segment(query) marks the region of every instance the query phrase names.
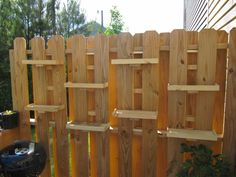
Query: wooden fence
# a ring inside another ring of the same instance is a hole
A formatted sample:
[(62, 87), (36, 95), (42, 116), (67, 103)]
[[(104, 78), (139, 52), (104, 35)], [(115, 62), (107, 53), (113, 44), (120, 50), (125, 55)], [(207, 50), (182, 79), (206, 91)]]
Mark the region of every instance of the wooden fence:
[[(47, 49), (43, 39), (38, 37), (31, 40), (31, 49), (26, 49), (26, 44), (24, 38), (16, 38), (14, 42), (14, 49), (10, 50), (13, 102), (14, 109), (20, 111), (20, 123), (19, 128), (10, 132), (3, 132), (0, 138), (3, 147), (3, 137), (9, 136), (13, 139), (31, 139), (29, 110), (35, 111), (37, 141), (42, 142), (48, 154), (53, 153), (54, 159), (55, 175), (59, 177), (73, 176), (78, 177), (132, 177), (174, 177), (185, 157), (180, 152), (180, 144), (184, 142), (191, 144), (204, 143), (218, 153), (223, 152), (232, 163), (232, 167), (235, 171), (236, 143), (236, 136), (234, 132), (236, 125), (236, 29), (230, 30), (229, 39), (226, 32), (207, 29), (200, 32), (187, 32), (183, 30), (175, 30), (170, 33), (159, 33), (152, 31), (133, 35), (126, 33), (109, 37), (99, 34), (94, 37), (86, 38), (80, 35), (73, 36), (65, 42), (62, 36), (54, 36), (47, 42)], [(32, 64), (33, 96), (33, 103), (29, 103), (28, 69)], [(53, 127), (53, 148), (49, 149), (49, 126)], [(51, 176), (49, 157), (45, 169), (41, 177)], [(71, 172), (69, 154), (71, 154)]]

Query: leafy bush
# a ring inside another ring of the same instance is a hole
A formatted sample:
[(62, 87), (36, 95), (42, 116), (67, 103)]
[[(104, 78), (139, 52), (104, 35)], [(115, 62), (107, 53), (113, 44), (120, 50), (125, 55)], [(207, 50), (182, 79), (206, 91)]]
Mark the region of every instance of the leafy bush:
[(197, 146), (189, 146), (185, 144), (181, 144), (181, 153), (190, 153), (191, 157), (187, 161), (183, 162), (181, 170), (177, 173), (177, 177), (232, 177), (232, 175), (230, 172), (230, 165), (229, 163), (225, 161), (224, 156), (221, 154), (214, 155), (212, 150), (208, 149), (206, 146), (201, 144)]

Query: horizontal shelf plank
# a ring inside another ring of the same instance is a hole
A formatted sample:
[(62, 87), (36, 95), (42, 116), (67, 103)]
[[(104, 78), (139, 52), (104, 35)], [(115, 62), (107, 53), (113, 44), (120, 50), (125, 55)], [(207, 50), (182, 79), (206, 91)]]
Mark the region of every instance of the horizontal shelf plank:
[(217, 134), (213, 131), (197, 130), (180, 129), (175, 129), (169, 128), (166, 133), (167, 137), (172, 138), (180, 138), (194, 140), (202, 140), (213, 141), (217, 141)]
[(76, 83), (68, 82), (63, 85), (67, 88), (72, 88), (87, 89), (103, 89), (108, 87), (108, 83), (107, 82), (105, 83)]
[(35, 65), (60, 65), (60, 63), (59, 63), (55, 60), (22, 60), (22, 64)]
[[(86, 49), (85, 54), (88, 55), (95, 55), (95, 49), (93, 49), (89, 48), (91, 49)], [(66, 49), (65, 53), (68, 55), (68, 54), (72, 54), (72, 49)]]
[(190, 122), (195, 122), (195, 117), (193, 116), (186, 116), (185, 119), (185, 121)]
[(197, 70), (197, 65), (187, 65), (187, 69), (190, 70)]
[(168, 85), (168, 90), (171, 91), (219, 91), (220, 89), (219, 85), (217, 84), (213, 85)]
[(115, 109), (113, 112), (113, 116), (118, 118), (122, 118), (137, 119), (153, 119), (153, 120), (157, 119), (157, 112), (151, 111), (134, 110), (121, 110)]
[(143, 51), (135, 51), (131, 52), (135, 55), (135, 54), (138, 55), (143, 54)]
[(25, 105), (25, 110), (30, 111), (38, 111), (39, 113), (52, 112), (56, 112), (65, 108), (65, 106), (63, 105), (40, 105), (30, 104), (26, 106)]
[[(30, 125), (34, 125), (33, 126), (37, 125), (37, 122), (35, 118), (30, 118)], [(53, 121), (49, 121), (49, 126), (51, 127), (55, 127), (55, 122)]]
[(157, 58), (144, 58), (140, 59), (113, 59), (111, 62), (111, 64), (117, 65), (128, 64), (157, 64), (159, 63), (159, 59)]
[(77, 124), (79, 123), (68, 122), (66, 126), (67, 129), (74, 130), (87, 131), (100, 132), (104, 132), (109, 129), (110, 125), (107, 123), (103, 124), (93, 123), (83, 123)]
[(96, 112), (94, 111), (88, 111), (88, 116), (96, 116)]
[(142, 94), (143, 91), (142, 88), (136, 88), (133, 90), (135, 94)]
[(88, 65), (87, 68), (87, 70), (94, 70), (95, 68), (95, 66), (93, 65)]

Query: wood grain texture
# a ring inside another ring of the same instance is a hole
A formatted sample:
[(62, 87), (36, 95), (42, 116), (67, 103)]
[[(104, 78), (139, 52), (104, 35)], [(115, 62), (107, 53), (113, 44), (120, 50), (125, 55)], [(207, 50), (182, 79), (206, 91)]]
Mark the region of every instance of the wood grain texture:
[[(183, 30), (175, 30), (171, 33), (170, 40), (170, 54), (169, 77), (169, 83), (179, 85), (177, 84), (184, 85), (187, 83), (187, 43), (186, 32)], [(186, 104), (186, 92), (169, 92), (168, 97), (168, 128), (184, 128), (184, 120)], [(168, 138), (168, 151), (167, 156), (168, 162), (168, 166), (167, 177), (174, 177), (179, 169), (182, 161), (182, 156), (180, 153), (180, 145), (183, 140)]]
[[(90, 84), (95, 82), (95, 58), (95, 36), (90, 36), (86, 38), (86, 51), (94, 51), (90, 53), (94, 55), (88, 55), (87, 53), (86, 58), (87, 66), (93, 66), (93, 69), (90, 70), (89, 71), (87, 67), (87, 82), (90, 83)], [(98, 173), (98, 168), (97, 157), (97, 153), (98, 155), (97, 149), (96, 132), (89, 132), (90, 138), (90, 176), (93, 177), (97, 177)], [(88, 122), (94, 122), (96, 121), (95, 104), (95, 90), (91, 91), (87, 91), (87, 106), (88, 112), (94, 111), (94, 115), (90, 114), (88, 114)]]
[[(110, 49), (118, 47), (117, 46), (117, 35), (114, 35), (109, 37), (109, 83), (108, 94), (109, 92), (109, 121), (111, 126), (113, 127), (118, 126), (118, 119), (114, 117), (113, 116), (112, 114), (114, 109), (117, 107), (117, 91), (116, 93), (117, 85), (116, 66), (111, 64), (111, 60), (117, 58), (117, 52), (111, 52)], [(118, 138), (118, 134), (112, 134), (111, 132), (110, 137), (110, 176), (117, 177), (119, 176), (119, 149)]]
[(225, 119), (224, 133), (223, 146), (223, 152), (231, 164), (231, 168), (233, 171), (234, 175), (236, 174), (236, 170), (235, 165), (236, 167), (236, 160), (235, 162), (236, 156), (236, 136), (235, 132), (236, 126), (236, 114), (235, 110), (236, 106), (236, 28), (234, 28), (230, 31), (229, 42), (229, 55), (228, 62), (227, 83), (226, 98)]
[[(86, 47), (86, 40), (84, 36), (80, 35), (77, 35), (72, 37), (72, 81), (75, 83), (86, 83), (87, 81), (86, 59), (85, 55)], [(75, 176), (82, 177), (88, 177), (89, 173), (88, 158), (88, 132), (77, 131), (75, 132), (74, 132), (75, 154), (76, 157), (75, 166), (76, 169)], [(74, 117), (75, 115), (74, 121), (77, 123), (87, 122), (87, 116), (88, 112), (87, 103), (87, 94), (86, 90), (83, 90), (77, 89), (75, 90), (74, 91), (74, 104), (75, 108), (73, 109), (75, 110)]]
[[(119, 169), (120, 177), (131, 177), (132, 175), (132, 155), (131, 151), (132, 149), (132, 120), (120, 119), (118, 125), (119, 147)], [(132, 109), (132, 105), (133, 95), (132, 91), (133, 89), (133, 80), (132, 69), (128, 66), (118, 66), (117, 69), (117, 93), (118, 99), (117, 103), (118, 109)], [(120, 58), (130, 58), (133, 48), (132, 41), (132, 37), (130, 33), (122, 33), (118, 35), (117, 44), (117, 57)]]
[[(220, 91), (216, 92), (213, 116), (213, 130), (218, 134), (223, 134), (224, 125), (225, 113), (225, 99), (226, 93), (225, 89), (226, 85), (226, 73), (227, 61), (227, 57), (228, 53), (227, 52), (227, 48), (223, 49), (219, 49), (217, 50), (216, 69), (216, 76), (215, 80), (218, 85), (219, 83)], [(229, 34), (224, 31), (217, 31), (217, 42), (218, 44), (223, 43), (228, 43), (228, 35)], [(213, 145), (212, 149), (214, 153), (222, 153), (222, 144), (223, 144), (222, 140), (217, 139), (219, 140)]]
[[(194, 94), (187, 94), (186, 101), (186, 115), (189, 116), (195, 117), (196, 115), (196, 93)], [(193, 45), (197, 45), (198, 43), (198, 32), (187, 32), (187, 44), (188, 46)], [(187, 84), (190, 85), (196, 85), (196, 70), (188, 70), (187, 73)], [(196, 65), (197, 67), (197, 60), (198, 54), (196, 53), (188, 53), (188, 59), (187, 63), (189, 67), (191, 65)], [(194, 128), (195, 124), (194, 120), (193, 122), (192, 122), (185, 119), (185, 124), (186, 128)]]
[[(207, 30), (202, 30), (199, 34), (199, 42), (198, 61), (197, 66), (198, 64), (197, 75), (197, 84), (202, 85), (214, 84), (215, 82), (216, 65), (217, 51), (217, 33), (215, 30), (209, 29), (205, 29)], [(203, 130), (212, 130), (213, 122), (213, 113), (215, 97), (215, 93), (205, 92), (201, 92), (197, 94), (196, 107), (196, 129)]]
[[(73, 176), (74, 177), (76, 172), (75, 164), (76, 159), (75, 154), (75, 148), (74, 137), (74, 133), (72, 130), (70, 133), (70, 147), (71, 165), (71, 176)], [(74, 102), (75, 104), (74, 97), (74, 89), (72, 88), (68, 88), (68, 103), (69, 113), (68, 118), (69, 116), (69, 121), (74, 121), (75, 118), (74, 114), (75, 110)], [(67, 80), (68, 82), (72, 82), (72, 53), (66, 55), (67, 67)], [(72, 50), (72, 37), (70, 37), (66, 42), (66, 50)]]
[[(108, 38), (105, 36), (101, 34), (97, 34), (95, 38), (95, 52), (94, 65), (95, 83), (103, 83), (108, 82), (108, 76), (109, 72), (108, 70), (109, 58), (109, 47)], [(107, 131), (103, 133), (96, 133), (97, 159), (97, 176), (102, 177), (108, 177), (110, 176), (109, 171), (109, 140), (108, 133)], [(96, 119), (96, 123), (107, 123), (109, 119), (108, 118), (108, 90), (109, 89), (106, 88), (102, 89), (96, 89), (95, 92), (95, 103)]]
[(68, 133), (66, 129), (67, 118), (67, 114), (66, 107), (67, 109), (66, 96), (66, 89), (64, 88), (64, 84), (66, 80), (65, 73), (65, 65), (63, 64), (65, 61), (65, 44), (64, 39), (62, 36), (56, 35), (49, 39), (48, 44), (48, 50), (51, 54), (51, 58), (52, 60), (56, 60), (58, 63), (62, 63), (62, 65), (58, 65), (53, 67), (52, 70), (52, 84), (54, 88), (52, 95), (52, 104), (57, 105), (64, 105), (65, 109), (58, 111), (53, 114), (55, 122), (55, 126), (56, 146), (55, 151), (56, 157), (55, 161), (54, 161), (56, 173), (59, 177), (69, 176), (69, 154), (68, 137)]
[[(216, 69), (216, 76), (215, 80), (218, 85), (219, 83), (220, 88), (220, 92), (216, 92), (215, 99), (214, 111), (213, 116), (213, 128), (217, 134), (221, 134), (223, 133), (224, 115), (224, 107), (225, 93), (226, 77), (226, 73), (227, 53), (227, 49), (219, 49), (217, 50)], [(224, 31), (217, 31), (217, 43), (227, 43), (228, 41), (228, 34)]]
[[(47, 105), (47, 82), (46, 76), (47, 78), (46, 72), (46, 68), (44, 67), (40, 67), (32, 66), (33, 82), (33, 86), (34, 104), (37, 105)], [(51, 113), (40, 113), (37, 111), (35, 111), (35, 116), (37, 123), (36, 129), (37, 139), (40, 143), (42, 143), (46, 151), (47, 155), (47, 157), (50, 157), (49, 144), (49, 119), (48, 115)], [(46, 59), (45, 54), (45, 42), (43, 38), (37, 37), (39, 38), (34, 38), (31, 40), (32, 56), (32, 60), (44, 60)], [(46, 165), (42, 174), (41, 175), (42, 177), (46, 177), (51, 176), (50, 162), (50, 158), (47, 158)]]
[[(167, 88), (169, 80), (169, 51), (160, 51), (159, 58), (159, 100), (158, 111), (157, 126), (159, 130), (165, 130), (167, 129), (168, 111), (168, 92)], [(158, 138), (157, 141), (157, 147), (158, 145), (157, 154), (157, 176), (161, 177), (165, 177), (166, 176), (167, 168), (167, 138)], [(163, 46), (169, 46), (170, 44), (170, 33), (162, 33), (159, 35), (160, 43), (160, 47)]]
[[(157, 135), (156, 130), (157, 120), (142, 120), (142, 128), (143, 132), (142, 141), (142, 177), (156, 177), (157, 145)], [(149, 111), (157, 111), (159, 98), (159, 65), (155, 64), (153, 65), (146, 65), (142, 66), (142, 87), (143, 91), (142, 98), (142, 110)], [(143, 38), (143, 58), (151, 57), (155, 57), (159, 58), (159, 37), (156, 31), (149, 31), (144, 33)]]
[[(142, 137), (140, 136), (136, 136), (134, 135), (132, 139), (132, 176), (139, 177), (143, 174), (141, 174), (142, 166)], [(138, 33), (133, 36), (133, 48), (134, 50), (132, 54), (132, 58), (138, 59), (143, 58), (143, 51), (135, 51), (135, 49), (140, 48), (142, 48), (143, 44), (143, 33)], [(133, 84), (134, 89), (141, 89), (142, 87), (142, 68), (140, 67), (133, 67), (133, 72), (134, 86)], [(133, 103), (132, 108), (135, 110), (142, 110), (142, 94), (136, 93), (134, 91)], [(134, 122), (133, 128), (141, 128), (142, 124), (142, 121), (137, 119)], [(136, 117), (137, 113), (135, 116)]]
[(29, 112), (24, 110), (24, 107), (29, 104), (29, 100), (28, 81), (28, 75), (27, 67), (26, 65), (22, 65), (22, 60), (26, 58), (26, 42), (24, 38), (16, 38), (14, 41), (14, 54), (13, 54), (14, 75), (12, 77), (14, 84), (12, 90), (14, 90), (13, 98), (13, 109), (17, 111), (19, 111), (19, 122), (20, 138), (26, 140), (30, 140), (31, 138), (30, 123), (30, 117)]

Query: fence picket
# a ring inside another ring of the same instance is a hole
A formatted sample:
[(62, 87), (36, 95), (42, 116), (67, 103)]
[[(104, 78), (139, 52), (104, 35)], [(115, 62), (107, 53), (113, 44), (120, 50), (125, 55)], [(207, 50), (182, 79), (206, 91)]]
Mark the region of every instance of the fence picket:
[(66, 91), (64, 87), (64, 84), (66, 80), (65, 73), (65, 64), (64, 66), (65, 58), (65, 46), (64, 38), (61, 36), (57, 35), (48, 40), (48, 51), (50, 51), (52, 60), (56, 60), (57, 65), (52, 67), (52, 78), (53, 90), (52, 97), (53, 95), (53, 100), (52, 104), (55, 105), (59, 105), (63, 106), (64, 109), (54, 112), (53, 115), (55, 122), (56, 147), (55, 150), (56, 157), (54, 160), (54, 164), (56, 172), (54, 173), (58, 175), (58, 177), (62, 177), (69, 176), (69, 154), (68, 137), (68, 133), (66, 129), (67, 117), (66, 109), (67, 105), (66, 100)]
[[(50, 160), (49, 141), (49, 117), (51, 113), (47, 113), (47, 112), (42, 113), (35, 111), (35, 118), (37, 122), (36, 130), (37, 134), (37, 137), (38, 141), (42, 143), (47, 153), (47, 158), (48, 156), (46, 163), (43, 173), (40, 175), (43, 177), (47, 177), (51, 176)], [(46, 68), (44, 67), (40, 67), (33, 65), (35, 66), (32, 66), (33, 80), (34, 105), (47, 105), (47, 79)], [(44, 39), (39, 37), (40, 38), (35, 38), (31, 40), (32, 52), (32, 59), (35, 60), (44, 60), (46, 59), (45, 54), (45, 43)]]
[[(183, 30), (175, 30), (171, 33), (170, 42), (170, 57), (169, 80), (169, 84), (174, 84), (183, 85), (187, 84), (187, 45), (186, 32)], [(168, 128), (184, 128), (185, 107), (186, 105), (186, 92), (169, 92), (168, 97)], [(179, 169), (182, 161), (182, 155), (179, 153), (180, 145), (183, 140), (181, 139), (176, 139), (168, 138), (168, 149), (167, 153), (168, 163), (168, 172), (167, 177), (174, 177)]]

